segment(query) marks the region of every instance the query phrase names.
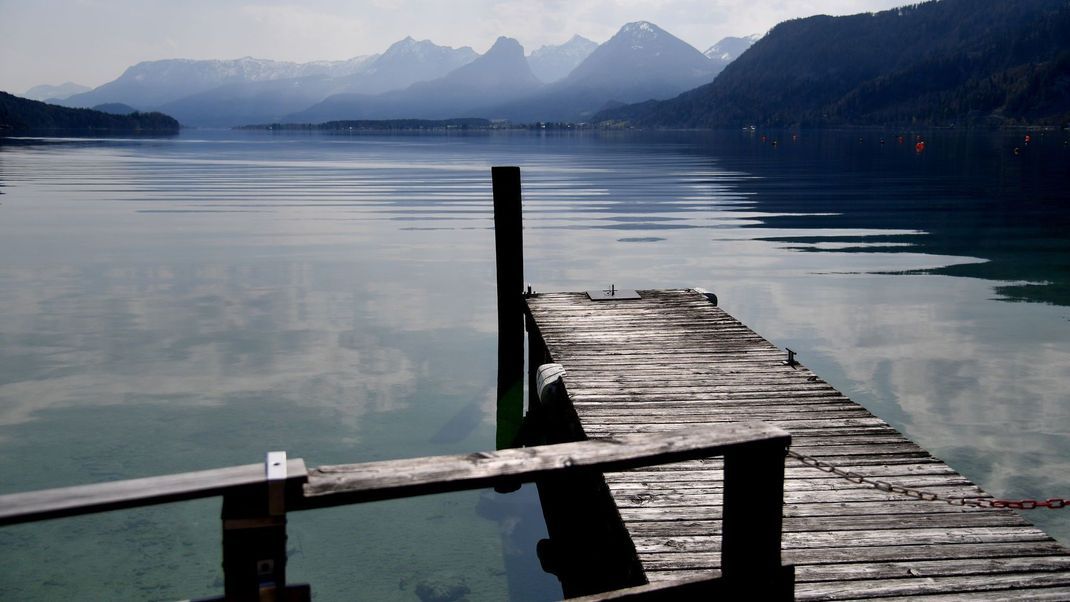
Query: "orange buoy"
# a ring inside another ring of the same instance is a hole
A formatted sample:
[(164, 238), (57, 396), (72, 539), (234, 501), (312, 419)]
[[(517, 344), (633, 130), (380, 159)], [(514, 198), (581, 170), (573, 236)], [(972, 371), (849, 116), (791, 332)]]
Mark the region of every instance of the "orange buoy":
[(922, 153), (925, 149), (925, 142), (922, 140), (916, 143), (915, 148), (916, 152), (918, 153)]

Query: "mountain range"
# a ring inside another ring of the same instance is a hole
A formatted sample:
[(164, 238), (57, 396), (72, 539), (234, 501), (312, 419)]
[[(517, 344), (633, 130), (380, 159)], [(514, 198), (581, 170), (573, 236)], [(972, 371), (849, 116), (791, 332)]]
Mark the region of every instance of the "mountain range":
[(725, 65), (712, 60), (690, 45), (650, 22), (627, 23), (610, 39), (598, 47), (565, 77), (518, 101), (496, 107), (492, 118), (503, 118), (515, 121), (588, 121), (600, 108), (649, 99), (664, 99), (713, 80)]
[[(501, 36), (485, 54), (407, 38), (376, 55), (304, 64), (246, 58), (232, 61), (166, 60), (135, 64), (114, 81), (60, 101), (69, 106), (127, 105), (118, 110), (165, 111), (186, 125), (231, 127), (236, 125), (390, 119), (394, 120), (472, 118), (518, 122), (586, 122), (617, 127), (705, 128), (751, 126), (937, 125), (1070, 124), (1070, 2), (1066, 0), (936, 0), (885, 11), (837, 17), (821, 15), (782, 22), (763, 36), (727, 37), (702, 52), (649, 22), (628, 23), (601, 45), (576, 35), (561, 45), (545, 46), (527, 55), (517, 40)], [(67, 93), (63, 90), (42, 88), (36, 94)]]
[[(427, 40), (418, 41), (408, 37), (390, 46), (383, 54), (355, 58), (342, 62), (347, 68), (317, 72), (313, 69), (305, 69), (306, 76), (292, 78), (292, 69), (263, 73), (269, 77), (233, 81), (192, 94), (174, 99), (158, 105), (159, 110), (174, 116), (187, 125), (221, 127), (274, 121), (285, 115), (307, 108), (332, 95), (360, 91), (366, 94), (374, 94), (405, 87), (417, 82), (442, 76), (474, 60), (478, 56), (469, 46), (457, 49), (436, 45)], [(82, 97), (73, 97), (66, 102), (79, 101)]]
[(485, 54), (437, 79), (415, 83), (405, 89), (378, 95), (358, 94), (335, 94), (306, 110), (283, 118), (288, 122), (322, 122), (343, 119), (359, 120), (408, 118), (427, 119), (480, 116), (493, 112), (495, 106), (530, 94), (542, 86), (527, 63), (522, 46), (512, 38), (500, 37)]
[(518, 42), (510, 38), (500, 38), (488, 52), (471, 63), (439, 79), (415, 84), (405, 89), (374, 96), (363, 94), (337, 94), (304, 111), (285, 116), (285, 122), (317, 122), (346, 119), (442, 118), (472, 116), (515, 121), (582, 121), (607, 105), (669, 97), (713, 79), (723, 66), (652, 23), (637, 22), (625, 25), (611, 39), (597, 47), (560, 80), (545, 85), (536, 77)]
[(668, 100), (614, 108), (601, 112), (593, 121), (644, 127), (707, 128), (748, 126), (930, 125), (1042, 123), (1070, 124), (1070, 4), (1065, 0), (940, 0), (879, 12), (839, 17), (817, 16), (780, 23), (722, 71), (716, 80)]
[(186, 126), (219, 127), (286, 121), (321, 121), (354, 119), (483, 117), (526, 121), (581, 120), (603, 108), (646, 99), (665, 99), (713, 79), (729, 60), (719, 56), (712, 59), (652, 23), (641, 22), (628, 24), (602, 45), (577, 35), (562, 44), (541, 47), (527, 56), (517, 41), (502, 37), (482, 56), (468, 47), (452, 48), (410, 38), (397, 42), (382, 53), (345, 60), (297, 63), (259, 59), (209, 60), (172, 59), (137, 63), (113, 81), (88, 91), (50, 99), (67, 107), (90, 107), (120, 103), (141, 111), (156, 110), (172, 115)]

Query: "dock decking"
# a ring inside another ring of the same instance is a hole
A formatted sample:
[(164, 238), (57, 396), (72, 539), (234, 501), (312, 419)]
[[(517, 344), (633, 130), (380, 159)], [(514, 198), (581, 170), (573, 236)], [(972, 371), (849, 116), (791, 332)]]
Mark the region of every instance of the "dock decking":
[[(677, 429), (688, 425), (761, 420), (791, 432), (792, 450), (867, 476), (948, 496), (991, 497), (981, 489), (801, 365), (787, 366), (785, 353), (692, 290), (646, 291), (636, 300), (591, 301), (584, 292), (539, 294), (527, 297), (529, 342), (542, 359), (563, 365), (568, 395), (583, 434), (591, 438)], [(1070, 551), (1011, 510), (965, 507), (888, 493), (817, 470), (789, 456), (785, 468), (782, 559), (796, 567), (796, 599), (835, 600), (860, 598), (1070, 600)], [(605, 481), (646, 576), (651, 583), (709, 575), (719, 569), (723, 463), (713, 459), (605, 474)]]

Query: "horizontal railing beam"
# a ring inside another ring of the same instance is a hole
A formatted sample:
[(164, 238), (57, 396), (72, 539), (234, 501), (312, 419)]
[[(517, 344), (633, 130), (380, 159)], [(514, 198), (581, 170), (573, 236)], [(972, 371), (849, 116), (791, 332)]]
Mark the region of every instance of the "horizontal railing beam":
[[(288, 460), (285, 509), (292, 511), (491, 487), (502, 484), (528, 482), (572, 471), (613, 471), (722, 455), (729, 450), (744, 454), (750, 449), (788, 448), (790, 436), (785, 430), (758, 422), (709, 425), (663, 433), (643, 433), (577, 442), (470, 454), (427, 457), (341, 465), (328, 465), (307, 471), (302, 459)], [(201, 471), (4, 495), (0, 497), (0, 526), (216, 496), (268, 482), (263, 463)]]
[(782, 429), (759, 422), (747, 422), (704, 426), (663, 433), (645, 433), (577, 442), (470, 454), (394, 460), (358, 464), (323, 466), (309, 471), (303, 498), (293, 510), (332, 506), (490, 487), (509, 482), (529, 482), (574, 471), (613, 471), (697, 459), (724, 454), (728, 449), (744, 454), (750, 449), (788, 448), (791, 436)]
[[(0, 526), (121, 509), (218, 496), (238, 489), (267, 483), (265, 463), (259, 463), (192, 472), (11, 494), (0, 496)], [(287, 462), (287, 489), (301, 491), (297, 486), (305, 481), (306, 469), (302, 459), (292, 459)]]

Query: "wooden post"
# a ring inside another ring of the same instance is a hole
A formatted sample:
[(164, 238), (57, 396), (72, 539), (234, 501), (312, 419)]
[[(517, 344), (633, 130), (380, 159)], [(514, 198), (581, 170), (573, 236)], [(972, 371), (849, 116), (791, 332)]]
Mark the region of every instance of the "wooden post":
[[(225, 494), (222, 507), (223, 535), (224, 598), (228, 601), (260, 601), (265, 600), (294, 602), (311, 600), (310, 588), (306, 586), (288, 587), (286, 581), (286, 567), (287, 561), (286, 506), (289, 463), (285, 452), (268, 452), (264, 468), (265, 480), (263, 484), (245, 487)], [(296, 477), (303, 481), (308, 477), (302, 466)]]
[(231, 493), (224, 496), (222, 512), (223, 526), (223, 559), (225, 599), (241, 601), (260, 600), (261, 588), (271, 588), (280, 591), (285, 589), (286, 559), (286, 515), (274, 516), (268, 513), (266, 486), (257, 486), (240, 493)]
[(791, 600), (793, 596), (794, 571), (792, 566), (781, 566), (781, 549), (785, 448), (783, 444), (763, 442), (734, 448), (726, 451), (724, 467), (724, 493), (722, 525), (722, 573), (727, 591), (759, 595), (764, 599)]
[(523, 415), (524, 350), (523, 289), (524, 284), (523, 267), (521, 184), (519, 166), (492, 167), (492, 181), (494, 212), (497, 286), (498, 337), (497, 424), (496, 449), (503, 449), (515, 446)]

